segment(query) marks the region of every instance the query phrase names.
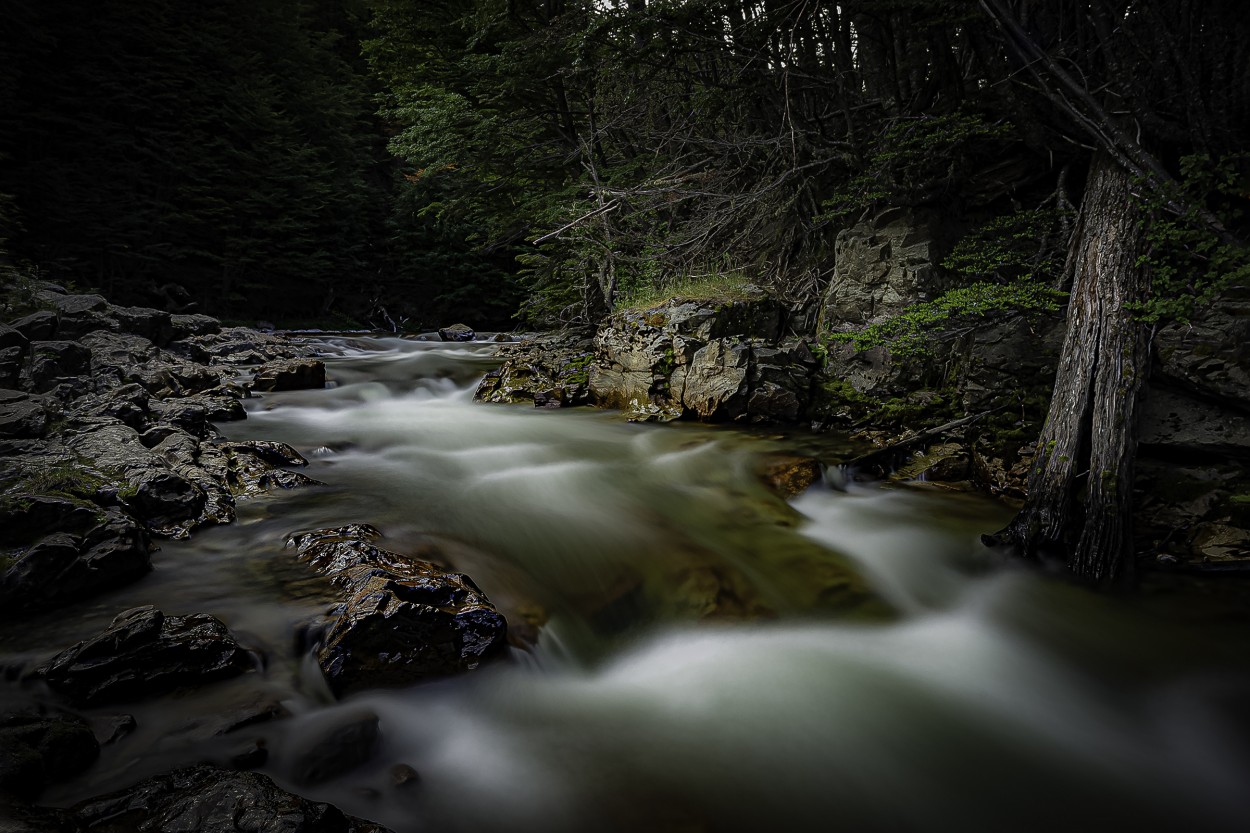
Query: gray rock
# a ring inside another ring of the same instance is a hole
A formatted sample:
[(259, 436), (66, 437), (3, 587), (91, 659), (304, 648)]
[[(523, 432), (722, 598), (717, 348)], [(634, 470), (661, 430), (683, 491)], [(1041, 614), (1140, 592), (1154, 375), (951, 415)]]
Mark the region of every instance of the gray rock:
[(11, 346), (0, 350), (0, 387), (9, 388), (15, 388), (19, 386), (24, 363), (26, 347)]
[(168, 618), (153, 606), (145, 606), (119, 614), (107, 630), (58, 654), (34, 673), (52, 689), (81, 705), (97, 705), (103, 703), (150, 698), (182, 687), (195, 686), (241, 674), (253, 666), (251, 658), (219, 620), (206, 614)]
[(21, 351), (24, 351), (28, 344), (29, 340), (23, 333), (13, 327), (4, 324), (0, 324), (0, 350), (16, 347)]
[(206, 498), (202, 490), (173, 471), (162, 457), (146, 447), (137, 431), (120, 423), (93, 426), (66, 440), (67, 446), (87, 459), (103, 472), (124, 482), (133, 496), (128, 502), (136, 512), (156, 533), (183, 538), (199, 520)]
[(1173, 390), (1156, 386), (1148, 392), (1141, 420), (1141, 432), (1139, 441), (1144, 450), (1198, 453), (1214, 458), (1235, 457), (1250, 458), (1250, 417), (1218, 404), (1201, 401)]
[(121, 331), (144, 337), (158, 346), (164, 346), (171, 341), (175, 333), (169, 312), (143, 307), (127, 307), (111, 305), (107, 309), (108, 316), (114, 320)]
[(531, 401), (538, 407), (566, 407), (589, 404), (590, 399), (589, 380), (594, 344), (584, 331), (540, 336), (501, 348), (499, 355), (504, 361), (502, 366), (486, 375), (475, 393), (475, 400), (494, 403), (514, 403)]
[(170, 345), (171, 350), (182, 351), (194, 361), (206, 364), (219, 364), (238, 365), (259, 364), (280, 359), (304, 358), (310, 354), (310, 348), (293, 343), (281, 337), (246, 328), (225, 328), (215, 332), (185, 338)]
[(821, 329), (832, 329), (848, 324), (869, 323), (900, 312), (909, 305), (924, 299), (936, 289), (935, 265), (941, 261), (941, 218), (932, 213), (918, 209), (891, 208), (840, 232), (835, 243), (834, 270), (822, 302)]
[(314, 359), (291, 359), (266, 363), (258, 368), (250, 385), (252, 391), (280, 391), (324, 388), (326, 379), (324, 362)]
[(680, 402), (704, 420), (733, 419), (745, 414), (750, 395), (747, 382), (750, 365), (750, 348), (747, 344), (725, 340), (714, 340), (696, 352), (690, 363), (680, 386)]
[(19, 495), (10, 509), (0, 510), (0, 543), (11, 545), (25, 545), (52, 529), (83, 533), (100, 520), (100, 511), (97, 507), (85, 505), (83, 501), (57, 495)]
[(39, 310), (15, 321), (11, 322), (11, 326), (25, 337), (27, 341), (41, 341), (52, 340), (56, 334), (58, 323), (58, 314), (50, 310)]
[(198, 314), (175, 314), (170, 317), (172, 332), (171, 340), (178, 340), (195, 336), (210, 335), (221, 331), (221, 323), (216, 319), (206, 315)]
[(1158, 363), (1158, 374), (1172, 384), (1195, 392), (1208, 398), (1215, 398), (1241, 411), (1250, 412), (1250, 300), (1237, 297), (1225, 297), (1191, 324), (1174, 324), (1164, 327), (1156, 334), (1154, 342)]

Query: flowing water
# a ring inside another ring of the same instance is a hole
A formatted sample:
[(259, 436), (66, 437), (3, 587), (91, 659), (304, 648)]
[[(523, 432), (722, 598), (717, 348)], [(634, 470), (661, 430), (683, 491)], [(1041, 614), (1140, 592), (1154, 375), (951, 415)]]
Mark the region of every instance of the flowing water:
[[(168, 614), (214, 612), (264, 660), (257, 672), (195, 692), (91, 713), (102, 724), (120, 710), (136, 716), (136, 727), (86, 775), (43, 796), (48, 803), (66, 804), (181, 764), (229, 758), (242, 738), (263, 737), (270, 756), (263, 769), (289, 789), (406, 831), (1114, 830), (1250, 830), (1250, 629), (1227, 592), (1173, 592), (1126, 600), (1103, 598), (994, 560), (976, 541), (1010, 515), (991, 500), (919, 487), (821, 484), (787, 503), (765, 488), (758, 473), (773, 454), (797, 450), (837, 458), (834, 441), (688, 426), (629, 425), (616, 414), (473, 404), (474, 382), (494, 361), (489, 344), (445, 345), (394, 339), (342, 339), (324, 343), (334, 388), (253, 399), (248, 421), (225, 427), (230, 437), (287, 440), (312, 460), (308, 473), (326, 484), (242, 502), (239, 523), (165, 544), (152, 575), (137, 584), (4, 634), (0, 650), (33, 658), (93, 632), (130, 605), (155, 602)], [(455, 679), (333, 701), (294, 634), (334, 597), (282, 545), (289, 532), (364, 521), (381, 529), (387, 549), (423, 554), (469, 574), (510, 619), (514, 645), (507, 659)], [(370, 711), (380, 717), (381, 743), (368, 762), (318, 784), (300, 775), (309, 740)], [(291, 716), (221, 738), (213, 734), (236, 716), (277, 701)]]

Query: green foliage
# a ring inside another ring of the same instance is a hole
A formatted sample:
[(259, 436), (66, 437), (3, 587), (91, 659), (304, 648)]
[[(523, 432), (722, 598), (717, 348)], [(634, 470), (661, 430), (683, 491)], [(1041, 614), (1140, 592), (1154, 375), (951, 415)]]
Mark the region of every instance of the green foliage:
[(962, 281), (993, 281), (1008, 282), (1023, 279), (1041, 281), (1050, 280), (1056, 284), (1063, 265), (1064, 243), (1060, 213), (1048, 205), (1029, 210), (1022, 210), (996, 217), (966, 235), (956, 243), (942, 266)]
[(1207, 155), (1189, 155), (1180, 160), (1181, 183), (1186, 196), (1186, 210), (1179, 215), (1169, 209), (1163, 196), (1150, 192), (1145, 198), (1147, 251), (1137, 265), (1150, 269), (1151, 291), (1148, 301), (1136, 306), (1136, 313), (1149, 323), (1186, 322), (1230, 287), (1250, 284), (1250, 248), (1222, 239), (1211, 227), (1208, 218), (1212, 216), (1232, 227), (1244, 226), (1247, 218), (1245, 204), (1250, 187), (1245, 171), (1250, 154), (1240, 153), (1215, 160)]
[(917, 303), (898, 316), (855, 332), (833, 333), (826, 336), (829, 341), (853, 344), (857, 350), (886, 345), (897, 357), (925, 353), (931, 340), (948, 331), (959, 330), (986, 317), (1056, 312), (1066, 295), (1054, 289), (1063, 265), (1062, 223), (1059, 212), (1048, 205), (996, 217), (961, 238), (942, 265), (959, 284), (931, 301)]
[(829, 341), (852, 344), (858, 351), (884, 345), (896, 356), (918, 355), (925, 352), (935, 333), (956, 330), (988, 317), (1011, 314), (1056, 312), (1065, 296), (1046, 283), (1035, 280), (1020, 280), (1009, 284), (1000, 284), (981, 282), (951, 290), (931, 301), (916, 304), (900, 315), (860, 331), (832, 333), (825, 336)]

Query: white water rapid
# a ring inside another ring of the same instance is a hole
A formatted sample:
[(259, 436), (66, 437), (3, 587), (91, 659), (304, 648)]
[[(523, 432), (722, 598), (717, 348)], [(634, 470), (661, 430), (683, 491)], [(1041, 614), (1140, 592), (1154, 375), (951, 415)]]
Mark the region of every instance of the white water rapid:
[[(282, 493), (241, 505), (240, 522), (165, 547), (149, 580), (81, 608), (72, 627), (89, 633), (125, 606), (161, 596), (166, 612), (213, 612), (267, 657), (264, 669), (200, 695), (133, 708), (141, 728), (85, 777), (51, 795), (63, 803), (220, 750), (213, 743), (179, 739), (177, 727), (243, 696), (277, 695), (295, 716), (261, 726), (270, 756), (264, 770), (285, 787), (406, 833), (456, 831), (1071, 831), (1250, 830), (1250, 666), (1246, 619), (1223, 621), (1192, 594), (1109, 600), (991, 559), (976, 541), (1010, 515), (993, 501), (925, 488), (815, 487), (788, 504), (772, 494), (757, 476), (764, 455), (816, 442), (702, 427), (632, 425), (609, 413), (474, 404), (475, 380), (492, 365), (491, 346), (358, 338), (327, 343), (332, 389), (268, 395), (254, 402), (248, 421), (225, 427), (231, 436), (289, 441), (312, 461), (307, 473), (328, 485)], [(508, 618), (522, 643), (507, 660), (454, 679), (332, 702), (293, 643), (296, 624), (327, 607), (323, 595), (290, 589), (300, 571), (281, 541), (292, 530), (369, 522), (385, 533), (380, 545), (399, 552), (432, 551), (472, 577)], [(300, 741), (366, 708), (380, 716), (381, 743), (369, 762), (321, 784), (296, 784)], [(851, 604), (846, 575), (856, 572), (884, 604)], [(395, 783), (402, 764), (419, 776)]]

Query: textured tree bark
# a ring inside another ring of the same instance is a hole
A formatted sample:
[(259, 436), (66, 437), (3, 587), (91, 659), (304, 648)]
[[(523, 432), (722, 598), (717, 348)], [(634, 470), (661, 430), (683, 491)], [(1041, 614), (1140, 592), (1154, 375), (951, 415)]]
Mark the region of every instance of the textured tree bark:
[(1027, 502), (1012, 522), (986, 542), (1013, 545), (1026, 558), (1063, 561), (1078, 578), (1104, 586), (1126, 575), (1132, 564), (1131, 533), (1133, 463), (1137, 442), (1137, 413), (1149, 368), (1147, 329), (1125, 307), (1144, 298), (1149, 277), (1138, 261), (1145, 248), (1139, 208), (1130, 192), (1129, 174), (1105, 152), (1096, 153), (1069, 253), (1068, 269), (1073, 278), (1066, 334), (1049, 409), (1029, 476)]

